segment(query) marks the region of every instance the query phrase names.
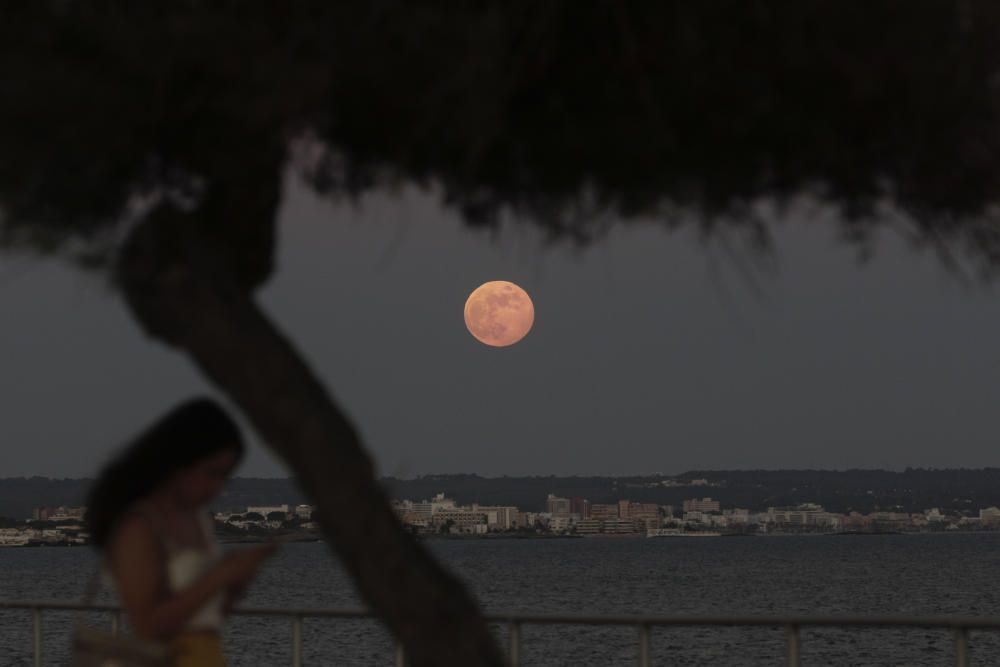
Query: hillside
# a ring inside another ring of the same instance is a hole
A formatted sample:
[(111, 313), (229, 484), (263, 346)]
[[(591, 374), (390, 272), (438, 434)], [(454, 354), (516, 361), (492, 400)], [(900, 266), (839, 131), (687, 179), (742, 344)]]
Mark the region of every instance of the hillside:
[[(814, 501), (834, 512), (885, 510), (918, 511), (932, 507), (950, 510), (972, 510), (1000, 504), (1000, 468), (979, 469), (907, 469), (901, 472), (880, 470), (793, 470), (691, 471), (678, 476), (590, 477), (566, 476), (485, 477), (474, 474), (425, 475), (412, 479), (383, 478), (383, 483), (393, 498), (421, 500), (442, 492), (462, 503), (515, 505), (526, 510), (544, 510), (546, 494), (587, 498), (593, 503), (610, 503), (621, 499), (677, 505), (687, 498), (710, 496), (721, 501), (724, 507), (738, 506), (755, 510)], [(82, 505), (91, 479), (0, 478), (0, 516), (28, 519), (34, 506)], [(294, 504), (306, 501), (293, 482), (286, 479), (234, 478), (214, 507), (219, 510), (240, 510), (249, 505)], [(708, 481), (704, 486), (680, 485), (698, 479)]]

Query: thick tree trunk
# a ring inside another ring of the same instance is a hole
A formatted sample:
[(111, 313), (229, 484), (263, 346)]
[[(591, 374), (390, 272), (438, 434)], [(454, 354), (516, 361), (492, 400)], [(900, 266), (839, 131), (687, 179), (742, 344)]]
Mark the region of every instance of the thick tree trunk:
[(207, 242), (185, 229), (184, 214), (162, 211), (133, 231), (121, 254), (117, 277), (135, 316), (148, 333), (187, 353), (211, 380), (239, 405), (262, 437), (292, 469), (307, 496), (318, 506), (321, 529), (354, 579), (363, 598), (404, 645), (413, 666), (445, 666), (502, 665), (502, 656), (475, 604), (461, 583), (442, 568), (402, 526), (374, 475), (374, 468), (354, 429), (290, 343), (267, 318), (227, 268), (225, 251), (213, 252)]

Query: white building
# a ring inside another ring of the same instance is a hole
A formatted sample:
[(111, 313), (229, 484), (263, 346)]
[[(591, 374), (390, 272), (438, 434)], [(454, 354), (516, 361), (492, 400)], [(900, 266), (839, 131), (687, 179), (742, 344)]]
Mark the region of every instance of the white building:
[(487, 521), (488, 530), (508, 530), (514, 527), (517, 522), (518, 508), (513, 506), (485, 506), (474, 503), (471, 507), (471, 511), (486, 513)]
[(630, 519), (613, 518), (604, 520), (603, 525), (603, 533), (626, 534), (637, 532), (634, 522)]
[(445, 497), (443, 493), (438, 493), (432, 500), (412, 503), (412, 513), (423, 516), (431, 517), (439, 511), (446, 510), (455, 509), (456, 505), (454, 500)]
[(726, 520), (727, 525), (745, 525), (749, 523), (750, 519), (749, 510), (736, 508), (732, 510), (723, 510), (722, 515)]
[(32, 520), (41, 521), (57, 521), (82, 520), (86, 512), (86, 506), (69, 507), (65, 506), (57, 507), (41, 507), (33, 508), (32, 513)]
[(581, 535), (596, 534), (602, 533), (603, 531), (604, 520), (600, 519), (584, 519), (575, 523), (575, 529), (576, 533)]
[(245, 513), (256, 513), (261, 515), (266, 518), (271, 513), (276, 512), (280, 512), (287, 515), (289, 512), (289, 504), (282, 504), (284, 505), (272, 506), (248, 506)]
[(1000, 522), (1000, 509), (994, 506), (984, 509), (980, 509), (979, 516), (980, 521), (984, 523), (996, 523)]
[(435, 512), (432, 518), (432, 524), (438, 526), (444, 525), (449, 523), (459, 527), (475, 525), (487, 526), (487, 517), (485, 513), (478, 511), (474, 511), (458, 508), (460, 509), (443, 509)]
[(568, 516), (552, 516), (549, 520), (548, 526), (551, 531), (556, 532), (564, 532), (568, 531), (572, 523)]
[(550, 493), (547, 497), (547, 512), (554, 517), (569, 517), (571, 509), (571, 504), (570, 499), (566, 498), (558, 497)]
[(719, 501), (715, 501), (710, 498), (706, 497), (699, 500), (697, 499), (683, 500), (683, 512), (720, 512), (720, 505)]
[(769, 521), (777, 524), (821, 526), (836, 529), (840, 527), (842, 522), (842, 515), (826, 512), (822, 506), (812, 503), (805, 503), (792, 508), (787, 508), (772, 507), (768, 508)]
[(0, 529), (0, 546), (22, 546), (27, 545), (30, 535), (29, 531), (17, 528), (8, 528), (4, 529)]

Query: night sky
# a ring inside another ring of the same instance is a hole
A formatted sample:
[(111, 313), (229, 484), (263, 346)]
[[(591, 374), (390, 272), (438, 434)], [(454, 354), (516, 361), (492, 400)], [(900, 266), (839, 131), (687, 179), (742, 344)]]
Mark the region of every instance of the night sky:
[[(931, 254), (916, 252), (896, 237), (881, 236), (872, 262), (860, 264), (857, 250), (838, 240), (833, 211), (802, 203), (774, 221), (775, 255), (748, 275), (739, 268), (754, 258), (734, 237), (728, 250), (720, 237), (705, 244), (690, 231), (671, 233), (654, 223), (615, 224), (607, 238), (581, 250), (564, 243), (549, 247), (536, 228), (509, 220), (496, 235), (470, 229), (431, 192), (407, 189), (370, 194), (358, 202), (324, 200), (289, 177), (281, 213), (278, 271), (259, 297), (355, 421), (384, 475), (408, 476), (438, 472), (475, 472), (485, 476), (528, 474), (674, 474), (695, 468), (979, 467), (1000, 465), (997, 449), (1000, 304), (994, 289), (965, 284), (948, 274)], [(126, 438), (179, 399), (212, 390), (184, 357), (143, 336), (102, 274), (85, 274), (59, 260), (8, 254), (0, 257), (0, 298), (5, 316), (0, 342), (6, 351), (0, 429), (5, 455), (0, 475), (89, 476)], [(527, 289), (537, 307), (534, 329), (511, 348), (488, 348), (470, 337), (462, 320), (464, 299), (480, 282), (509, 279)], [(283, 467), (257, 444), (238, 475), (285, 476)]]

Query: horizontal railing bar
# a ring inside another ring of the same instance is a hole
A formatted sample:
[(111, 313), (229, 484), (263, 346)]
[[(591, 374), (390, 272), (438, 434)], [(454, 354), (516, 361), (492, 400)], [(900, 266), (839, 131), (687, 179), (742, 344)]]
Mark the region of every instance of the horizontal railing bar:
[[(776, 626), (825, 627), (893, 627), (986, 630), (1000, 630), (1000, 617), (943, 616), (793, 616), (740, 615), (726, 616), (702, 615), (577, 615), (494, 612), (485, 614), (484, 619), (490, 623), (550, 625), (609, 625), (636, 626), (644, 624), (652, 626)], [(235, 615), (316, 618), (375, 618), (371, 611), (360, 608), (288, 608), (238, 607), (232, 611)], [(113, 612), (121, 611), (121, 606), (113, 604), (97, 604), (83, 605), (75, 602), (59, 601), (0, 601), (0, 609)]]
[(53, 600), (27, 601), (16, 600), (14, 601), (0, 601), (0, 609), (26, 609), (57, 610), (74, 610), (104, 612), (109, 612), (122, 611), (121, 606), (114, 604), (82, 604), (74, 602), (68, 602)]
[(784, 626), (793, 625), (815, 627), (849, 626), (854, 627), (892, 627), (1000, 630), (1000, 617), (936, 617), (878, 616), (867, 617), (859, 616), (716, 616), (594, 616), (525, 614), (511, 615), (486, 614), (485, 619), (490, 622), (509, 622), (513, 620), (528, 624), (591, 625), (631, 625), (646, 624), (656, 626)]

